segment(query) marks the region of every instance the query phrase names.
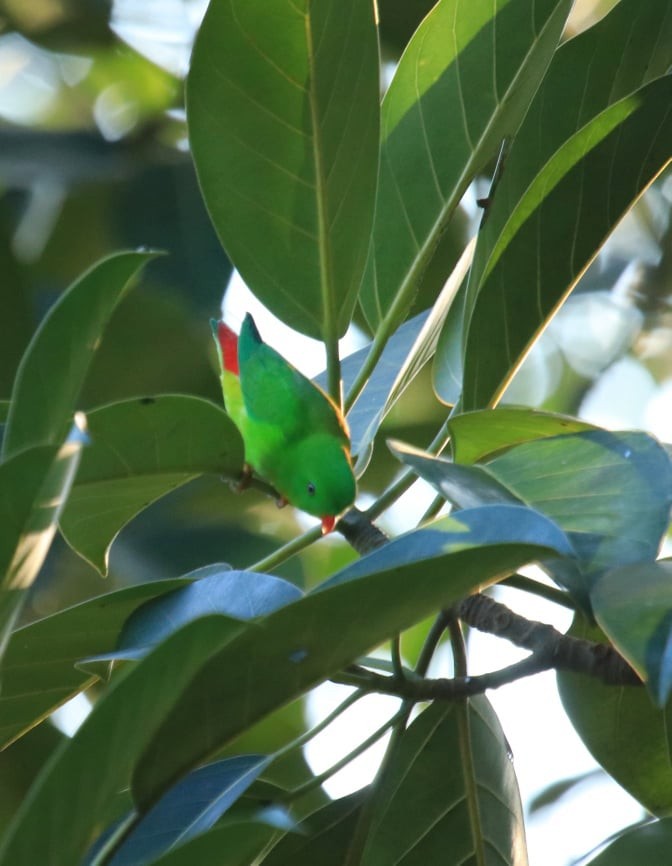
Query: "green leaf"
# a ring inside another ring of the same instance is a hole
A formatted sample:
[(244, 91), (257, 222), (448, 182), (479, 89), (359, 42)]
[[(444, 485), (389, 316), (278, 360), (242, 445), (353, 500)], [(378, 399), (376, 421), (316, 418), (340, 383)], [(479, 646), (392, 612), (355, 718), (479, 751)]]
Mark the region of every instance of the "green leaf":
[[(606, 685), (590, 676), (568, 672), (558, 672), (557, 677), (559, 690), (564, 708), (580, 737), (597, 762), (627, 791), (652, 813), (659, 816), (669, 814), (672, 809), (672, 770), (669, 759), (670, 747), (668, 732), (672, 723), (672, 711), (655, 708), (645, 688)], [(573, 636), (601, 642), (607, 641), (596, 627), (589, 627), (585, 619), (578, 615), (569, 633)]]
[(0, 663), (0, 747), (4, 747), (26, 732), (64, 702), (92, 683), (95, 679), (74, 666), (80, 659), (114, 650), (122, 627), (134, 610), (148, 600), (186, 584), (188, 577), (133, 586), (94, 598), (18, 629), (11, 637), (4, 657)]
[(190, 840), (208, 831), (238, 799), (271, 762), (272, 758), (261, 755), (239, 755), (198, 768), (170, 789), (148, 813), (137, 823), (109, 862), (110, 866), (137, 866), (154, 861), (166, 853), (185, 844)]
[(297, 827), (297, 833), (285, 835), (262, 862), (264, 866), (296, 866), (301, 863), (323, 866), (342, 866), (346, 861), (349, 846), (359, 818), (360, 810), (368, 791), (364, 790), (334, 801), (311, 815)]
[[(480, 227), (475, 259), (465, 299), (467, 316), (457, 307), (452, 310), (440, 339), (435, 362), (435, 387), (440, 398), (452, 405), (459, 396), (463, 380), (462, 357), (467, 324), (492, 257), (500, 254), (508, 223), (529, 188), (546, 165), (569, 139), (610, 105), (666, 71), (672, 62), (672, 14), (666, 0), (657, 0), (644, 4), (636, 0), (621, 0), (612, 11), (595, 25), (562, 45), (557, 51), (506, 157), (505, 169), (498, 180), (496, 194), (488, 207), (488, 218)], [(589, 219), (597, 201), (604, 199), (612, 185), (606, 184), (592, 196), (585, 196), (576, 209), (567, 202), (568, 212), (578, 219), (585, 210), (584, 220)], [(555, 215), (549, 207), (545, 213), (545, 231), (555, 230)], [(529, 286), (520, 292), (528, 298), (536, 295)], [(528, 253), (519, 264), (521, 279)], [(562, 226), (557, 226), (557, 234), (561, 237)]]
[(0, 400), (0, 424), (5, 424), (8, 418), (11, 401), (7, 400)]
[(293, 584), (275, 576), (248, 571), (223, 570), (221, 566), (209, 566), (195, 571), (188, 575), (195, 581), (144, 602), (132, 613), (124, 624), (117, 642), (117, 649), (103, 655), (109, 660), (116, 657), (125, 658), (131, 650), (133, 655), (142, 654), (187, 623), (200, 617), (215, 613), (242, 620), (260, 617), (302, 597), (303, 593)]
[(152, 862), (152, 866), (223, 866), (247, 866), (251, 863), (257, 863), (256, 859), (278, 832), (277, 828), (271, 822), (263, 821), (263, 811), (257, 820), (252, 819), (235, 821), (231, 819), (215, 827), (207, 833), (197, 837)]
[(517, 866), (527, 864), (522, 808), (515, 775), (504, 735), (496, 715), (485, 697), (479, 696), (464, 703), (435, 703), (418, 717), (403, 735), (377, 786), (369, 834), (362, 856), (362, 866), (387, 866), (392, 863), (416, 866), (439, 862), (451, 866), (467, 863), (499, 863)]
[(672, 686), (672, 561), (659, 561), (632, 565), (606, 572), (598, 578), (590, 593), (592, 608), (598, 624), (616, 647), (647, 683), (653, 698), (661, 708), (666, 705)]
[(576, 572), (571, 563), (561, 563), (563, 571), (555, 570), (553, 575), (583, 600), (596, 576), (604, 569), (655, 558), (667, 525), (672, 487), (672, 468), (668, 455), (659, 443), (648, 435), (638, 432), (613, 433), (602, 430), (589, 430), (523, 443), (487, 463), (490, 472), (524, 502), (550, 517), (569, 534), (581, 561), (581, 573)]
[(0, 660), (4, 652), (12, 629), (19, 615), (28, 590), (38, 575), (56, 532), (59, 516), (70, 491), (86, 439), (83, 429), (83, 418), (77, 418), (69, 434), (60, 448), (49, 445), (33, 447), (14, 456), (0, 465), (0, 572)]
[(626, 830), (603, 849), (598, 856), (590, 860), (585, 866), (632, 866), (636, 863), (657, 864), (663, 864), (667, 862), (672, 845), (672, 817), (631, 828)]
[(11, 405), (3, 442), (3, 459), (35, 445), (60, 444), (71, 420), (92, 356), (113, 311), (128, 290), (133, 275), (156, 254), (150, 253), (127, 252), (114, 255), (100, 261), (71, 286), (50, 309), (34, 336), (20, 364), (13, 390)]
[(463, 413), (452, 417), (448, 422), (451, 438), (453, 456), (456, 463), (465, 464), (475, 463), (493, 455), (497, 452), (528, 441), (595, 428), (591, 425), (572, 417), (519, 407), (499, 407), (493, 410), (486, 410)]
[(347, 329), (364, 265), (373, 213), (378, 158), (379, 94), (378, 52), (372, 3), (367, 0), (248, 0), (244, 3), (223, 0), (210, 4), (195, 44), (187, 86), (187, 101), (190, 142), (205, 201), (225, 249), (253, 292), (282, 319), (307, 335), (331, 341)]
[[(255, 629), (247, 630), (204, 666), (167, 717), (139, 764), (133, 783), (137, 803), (148, 806), (169, 783), (253, 723), (360, 656), (388, 637), (401, 631), (443, 606), (447, 606), (477, 587), (510, 573), (523, 563), (546, 556), (551, 549), (563, 555), (571, 552), (564, 535), (546, 518), (520, 507), (491, 506), (464, 512), (398, 538), (341, 571), (310, 594), (263, 619)], [(213, 692), (212, 681), (219, 683)]]
[(235, 425), (222, 409), (203, 399), (182, 395), (165, 395), (118, 402), (92, 411), (86, 416), (92, 443), (84, 454), (76, 483), (61, 519), (61, 530), (68, 543), (103, 574), (107, 574), (109, 549), (118, 532), (140, 511), (165, 494), (203, 473), (209, 473), (237, 478), (243, 463), (242, 441)]
[(626, 210), (664, 168), (672, 156), (672, 112), (668, 111), (672, 97), (672, 78), (657, 80), (602, 111), (559, 147), (525, 190), (501, 233), (485, 269), (465, 322), (464, 375), (462, 405), (465, 410), (480, 408), (499, 399), (521, 359), (550, 317), (555, 313)]
[(0, 846), (0, 864), (48, 863), (52, 866), (70, 866), (79, 862), (107, 819), (118, 792), (128, 786), (132, 768), (158, 726), (205, 658), (221, 649), (236, 633), (237, 626), (219, 616), (211, 616), (189, 624), (162, 644), (138, 664), (121, 673), (107, 694), (99, 701), (73, 738), (59, 748), (27, 796)]
[(435, 457), (395, 440), (388, 440), (388, 446), (396, 458), (415, 471), (417, 475), (427, 481), (449, 502), (460, 509), (495, 503), (522, 504), (521, 500), (491, 474), (486, 468), (479, 466), (463, 466), (440, 457)]
[(361, 291), (361, 302), (368, 321), (375, 330), (384, 321), (390, 334), (405, 317), (421, 279), (448, 222), (470, 181), (497, 151), (503, 137), (513, 135), (557, 45), (571, 3), (566, 0), (502, 0), (488, 4), (441, 0), (423, 21), (405, 51), (383, 102), (381, 165), (372, 245)]

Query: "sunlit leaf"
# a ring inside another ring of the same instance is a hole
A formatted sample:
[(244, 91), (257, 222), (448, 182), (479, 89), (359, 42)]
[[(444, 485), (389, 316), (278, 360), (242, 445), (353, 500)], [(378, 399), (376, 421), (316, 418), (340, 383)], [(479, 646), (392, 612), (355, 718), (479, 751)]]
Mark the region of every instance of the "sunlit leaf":
[(405, 733), (377, 786), (369, 833), (361, 861), (363, 866), (384, 866), (396, 862), (411, 866), (439, 863), (455, 866), (469, 862), (497, 863), (519, 866), (527, 864), (522, 808), (516, 779), (505, 738), (496, 715), (485, 697), (479, 696), (464, 704), (437, 702), (419, 716)]
[(27, 448), (38, 445), (60, 444), (67, 430), (93, 354), (112, 313), (129, 288), (131, 277), (156, 254), (135, 252), (127, 252), (110, 256), (96, 264), (64, 293), (48, 312), (34, 336), (20, 364), (12, 394), (12, 402), (3, 441), (3, 459)]
[(593, 429), (592, 425), (571, 417), (520, 407), (507, 407), (464, 413), (452, 417), (448, 423), (451, 436), (451, 444), (453, 456), (456, 463), (467, 464), (478, 462), (504, 449), (532, 440), (585, 430)]
[(597, 622), (621, 653), (647, 682), (653, 698), (660, 707), (665, 707), (672, 689), (672, 560), (631, 565), (603, 573), (590, 592), (591, 603)]
[(75, 486), (61, 519), (61, 529), (68, 543), (103, 574), (107, 573), (109, 548), (122, 527), (152, 502), (204, 472), (235, 478), (239, 475), (243, 461), (242, 441), (236, 427), (224, 411), (208, 401), (184, 395), (164, 395), (120, 402), (90, 412), (87, 417), (92, 445), (85, 452)]
[(187, 87), (187, 101), (190, 142), (205, 201), (226, 251), (254, 293), (288, 324), (314, 337), (329, 339), (346, 332), (367, 252), (377, 178), (379, 82), (377, 45), (372, 3), (359, 0), (248, 0), (211, 2), (195, 44)]
[(60, 448), (48, 445), (32, 447), (12, 457), (0, 465), (0, 586), (0, 660), (3, 656), (12, 629), (18, 617), (27, 592), (39, 573), (55, 535), (59, 518), (70, 491), (80, 461), (82, 449), (87, 440), (83, 427), (85, 422), (82, 416), (73, 425), (71, 431)]
[(553, 315), (627, 209), (672, 159), (672, 113), (668, 111), (672, 96), (672, 80), (668, 77), (653, 82), (601, 112), (561, 145), (526, 189), (507, 222), (490, 257), (465, 322), (464, 375), (462, 405), (465, 410), (481, 408), (498, 399), (519, 362), (548, 319)]
[(201, 669), (162, 726), (138, 766), (133, 787), (138, 804), (150, 803), (171, 781), (255, 721), (360, 656), (392, 634), (398, 633), (442, 606), (448, 605), (481, 585), (511, 572), (524, 562), (545, 557), (549, 550), (571, 555), (567, 540), (554, 524), (535, 512), (512, 506), (489, 506), (464, 512), (398, 538), (347, 567), (310, 594), (263, 619), (255, 630), (247, 631)]
[(565, 0), (502, 0), (488, 4), (441, 0), (423, 21), (407, 47), (383, 101), (381, 167), (372, 245), (360, 297), (368, 322), (376, 329), (384, 319), (390, 333), (404, 320), (423, 273), (450, 218), (472, 178), (498, 150), (503, 137), (513, 135), (554, 51), (571, 4)]
[[(670, 709), (662, 710), (655, 707), (646, 689), (640, 687), (605, 685), (592, 676), (562, 671), (557, 673), (558, 685), (563, 706), (580, 737), (597, 762), (624, 788), (648, 810), (656, 815), (668, 815), (672, 809), (672, 768), (669, 761), (670, 747), (669, 732), (672, 721)], [(596, 627), (589, 627), (583, 617), (577, 616), (569, 634), (574, 636), (605, 643), (605, 638)]]

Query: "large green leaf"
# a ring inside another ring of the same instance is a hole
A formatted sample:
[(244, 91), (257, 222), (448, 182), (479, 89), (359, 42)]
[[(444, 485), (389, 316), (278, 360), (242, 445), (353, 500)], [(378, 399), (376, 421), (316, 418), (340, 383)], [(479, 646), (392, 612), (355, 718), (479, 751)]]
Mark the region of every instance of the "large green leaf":
[(566, 0), (499, 0), (493, 3), (470, 3), (459, 0), (440, 0), (421, 24), (404, 53), (383, 102), (381, 165), (372, 244), (361, 293), (361, 302), (369, 323), (376, 329), (384, 320), (390, 334), (403, 320), (444, 229), (469, 183), (499, 148), (502, 137), (513, 135), (557, 45), (571, 3)]
[(156, 254), (150, 253), (126, 252), (111, 256), (97, 263), (65, 292), (48, 312), (34, 336), (20, 364), (12, 394), (12, 401), (3, 442), (3, 459), (27, 448), (38, 445), (60, 444), (66, 433), (94, 352), (112, 312), (129, 288), (132, 276)]
[(87, 849), (107, 822), (118, 791), (126, 788), (135, 762), (176, 699), (206, 658), (221, 649), (236, 633), (239, 626), (226, 617), (212, 616), (188, 624), (135, 666), (122, 673), (108, 693), (98, 702), (73, 739), (65, 742), (57, 751), (29, 793), (0, 844), (0, 865), (40, 863), (52, 866), (71, 866), (80, 862)]
[(621, 653), (647, 682), (653, 698), (661, 708), (665, 706), (672, 688), (672, 560), (632, 565), (606, 572), (598, 578), (590, 593), (591, 603), (597, 622)]
[(196, 41), (186, 90), (190, 143), (205, 201), (224, 247), (252, 291), (286, 322), (311, 336), (330, 340), (347, 329), (366, 256), (374, 202), (378, 157), (379, 73), (373, 3), (367, 0), (219, 0), (210, 4)]
[(70, 491), (80, 460), (82, 448), (87, 440), (83, 429), (84, 419), (79, 417), (61, 447), (46, 445), (32, 447), (15, 455), (0, 465), (0, 603), (0, 660), (3, 655), (12, 629), (17, 619), (29, 588), (38, 575), (56, 532), (59, 516)]
[(464, 413), (452, 417), (448, 423), (451, 436), (452, 453), (456, 463), (467, 464), (478, 462), (498, 452), (527, 441), (591, 429), (592, 425), (571, 417), (532, 410), (527, 407), (507, 407)]
[(273, 758), (263, 755), (239, 755), (198, 768), (179, 782), (164, 795), (161, 799), (132, 829), (109, 862), (109, 866), (142, 866), (179, 847), (209, 830), (248, 788), (270, 763)]
[(257, 858), (279, 831), (271, 821), (266, 821), (262, 812), (259, 817), (246, 820), (227, 820), (206, 833), (193, 839), (153, 861), (152, 866), (225, 866), (246, 866), (257, 862)]
[(669, 818), (630, 828), (626, 830), (612, 841), (594, 858), (589, 861), (585, 866), (632, 866), (637, 863), (646, 864), (658, 864), (662, 866), (668, 861), (672, 844), (672, 819)]
[(0, 747), (6, 746), (43, 719), (58, 706), (93, 682), (96, 678), (74, 667), (78, 661), (89, 656), (111, 651), (115, 648), (123, 625), (134, 610), (148, 600), (185, 585), (188, 579), (180, 578), (143, 584), (103, 595), (24, 626), (13, 633), (0, 666)]
[(227, 414), (214, 404), (199, 398), (180, 395), (167, 395), (119, 402), (90, 412), (87, 417), (92, 444), (84, 454), (78, 476), (60, 523), (62, 532), (69, 544), (103, 574), (107, 573), (109, 549), (118, 532), (141, 510), (170, 491), (203, 473), (212, 473), (235, 479), (239, 475), (243, 461), (243, 446), (239, 433)]
[[(670, 709), (660, 710), (654, 706), (646, 689), (633, 686), (620, 686), (606, 685), (587, 675), (559, 671), (557, 677), (560, 694), (564, 708), (577, 732), (592, 755), (612, 777), (647, 809), (657, 816), (672, 814), (672, 769), (669, 758), (670, 750), (669, 731), (672, 720)], [(590, 627), (582, 617), (577, 616), (570, 632), (572, 636), (605, 642), (605, 638), (596, 627)]]
[[(672, 12), (666, 0), (653, 0), (644, 4), (636, 0), (621, 0), (610, 13), (595, 25), (564, 44), (558, 49), (506, 157), (505, 169), (498, 179), (496, 194), (488, 207), (488, 217), (481, 228), (465, 306), (470, 315), (491, 259), (501, 253), (501, 245), (508, 242), (504, 232), (511, 217), (537, 176), (563, 145), (583, 127), (610, 105), (652, 79), (665, 73), (672, 62)], [(451, 312), (440, 340), (435, 363), (435, 386), (440, 397), (452, 404), (459, 394), (463, 377), (462, 360), (462, 311), (456, 307)], [(584, 220), (589, 218), (597, 201), (605, 199), (611, 184), (606, 184), (592, 195), (586, 195), (570, 212), (578, 219), (585, 210)], [(550, 209), (545, 214), (546, 232), (553, 226), (554, 215)], [(521, 278), (524, 273), (525, 262), (520, 260)], [(557, 226), (558, 236), (563, 228)]]
[(400, 632), (442, 606), (449, 605), (477, 587), (509, 573), (524, 562), (545, 557), (544, 550), (554, 549), (563, 555), (572, 553), (564, 536), (555, 525), (537, 513), (519, 507), (491, 506), (464, 512), (398, 538), (340, 572), (304, 598), (264, 618), (257, 629), (247, 631), (203, 667), (167, 718), (140, 762), (133, 785), (138, 803), (149, 805), (168, 784), (249, 725), (360, 656), (391, 635)]
[(563, 560), (553, 572), (556, 578), (574, 592), (580, 601), (585, 602), (593, 581), (603, 570), (623, 564), (654, 560), (667, 525), (672, 493), (672, 466), (665, 450), (657, 441), (643, 433), (613, 433), (592, 428), (586, 431), (523, 442), (482, 466), (462, 466), (399, 443), (393, 444), (393, 451), (446, 498), (460, 507), (470, 507), (481, 502), (519, 501), (551, 517), (569, 535), (577, 551), (579, 563)]
[(550, 317), (554, 314), (630, 205), (658, 175), (672, 157), (672, 77), (654, 81), (603, 111), (560, 146), (526, 189), (501, 234), (484, 272), (471, 313), (467, 312), (462, 405), (465, 410), (481, 408), (498, 399), (527, 350)]
[(378, 783), (369, 834), (361, 860), (362, 866), (388, 866), (392, 863), (408, 866), (423, 866), (432, 862), (455, 866), (468, 862), (525, 866), (527, 861), (522, 810), (517, 784), (506, 741), (497, 717), (485, 697), (479, 696), (464, 703), (436, 703), (420, 715), (405, 733)]

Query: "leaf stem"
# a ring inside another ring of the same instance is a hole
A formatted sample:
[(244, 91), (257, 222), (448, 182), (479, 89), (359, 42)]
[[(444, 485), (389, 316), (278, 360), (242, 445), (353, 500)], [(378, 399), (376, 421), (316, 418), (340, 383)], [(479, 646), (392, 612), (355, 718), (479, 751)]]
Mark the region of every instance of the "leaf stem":
[(368, 693), (361, 689), (352, 693), (321, 721), (312, 728), (283, 747), (274, 753), (274, 761), (304, 745), (323, 731), (343, 713)]
[(569, 594), (561, 590), (520, 574), (516, 573), (501, 581), (499, 585), (506, 586), (530, 593), (575, 611), (578, 609), (576, 604)]
[(287, 793), (285, 799), (291, 801), (295, 800), (315, 789), (365, 751), (382, 737), (396, 722), (399, 717), (405, 712), (402, 707), (389, 719), (353, 750), (322, 773), (315, 776), (302, 785)]

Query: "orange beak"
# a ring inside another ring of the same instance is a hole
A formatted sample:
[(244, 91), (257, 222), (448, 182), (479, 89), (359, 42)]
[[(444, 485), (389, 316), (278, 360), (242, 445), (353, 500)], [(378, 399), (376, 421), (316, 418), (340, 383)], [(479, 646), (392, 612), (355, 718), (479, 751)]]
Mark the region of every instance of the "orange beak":
[(322, 534), (325, 535), (331, 532), (335, 528), (337, 518), (334, 516), (324, 516), (322, 519)]

